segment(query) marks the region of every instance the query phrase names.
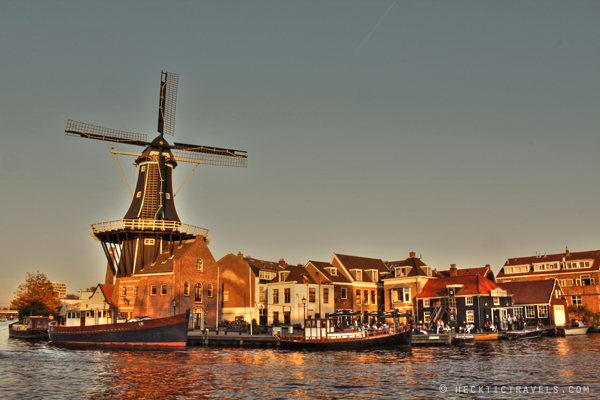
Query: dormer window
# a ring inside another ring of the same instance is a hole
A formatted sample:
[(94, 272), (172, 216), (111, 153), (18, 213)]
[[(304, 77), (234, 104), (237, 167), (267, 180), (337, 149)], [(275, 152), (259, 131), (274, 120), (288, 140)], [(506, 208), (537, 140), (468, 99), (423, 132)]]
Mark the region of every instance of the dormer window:
[(407, 276), (410, 269), (411, 268), (405, 267), (396, 267), (395, 270), (395, 277), (398, 277)]
[(356, 281), (362, 281), (362, 270), (351, 270), (351, 272), (353, 276)]
[(373, 282), (377, 282), (379, 279), (379, 274), (377, 270), (371, 270), (366, 272), (370, 275), (370, 277)]
[(330, 275), (335, 276), (337, 276), (337, 269), (335, 268), (330, 268), (329, 271)]
[(284, 282), (289, 274), (289, 271), (284, 271), (286, 272), (280, 272), (280, 282)]

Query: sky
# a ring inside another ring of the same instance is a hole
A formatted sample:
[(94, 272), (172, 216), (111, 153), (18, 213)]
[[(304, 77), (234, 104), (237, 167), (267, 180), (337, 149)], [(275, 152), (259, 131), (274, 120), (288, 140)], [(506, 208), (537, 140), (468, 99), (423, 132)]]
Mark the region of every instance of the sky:
[[(248, 168), (199, 166), (175, 198), (181, 222), (210, 229), (210, 248), (216, 260), (230, 253), (293, 264), (330, 260), (333, 252), (392, 261), (406, 259), (412, 250), (433, 268), (492, 266), (496, 274), (508, 258), (547, 253), (600, 249), (598, 225), (600, 118), (600, 7), (599, 1), (123, 1), (0, 1), (0, 129), (3, 147), (0, 162), (0, 247), (0, 306), (6, 306), (28, 272), (42, 271), (51, 281), (65, 283), (69, 294), (103, 282), (106, 262), (100, 245), (88, 235), (92, 223), (122, 219), (132, 199), (111, 150), (140, 151), (137, 147), (65, 136), (67, 119), (155, 137), (160, 77), (163, 70), (180, 74), (175, 130), (175, 141), (248, 151)], [(130, 186), (136, 184), (132, 157), (118, 156)], [(178, 189), (194, 166), (180, 162), (173, 176)]]

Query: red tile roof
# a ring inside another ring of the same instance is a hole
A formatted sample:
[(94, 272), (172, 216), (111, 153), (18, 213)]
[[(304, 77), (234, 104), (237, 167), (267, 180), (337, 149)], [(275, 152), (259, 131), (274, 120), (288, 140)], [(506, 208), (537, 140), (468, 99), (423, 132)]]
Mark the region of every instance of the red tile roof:
[(114, 286), (115, 285), (103, 284), (99, 284), (100, 287), (104, 295), (105, 299), (109, 302), (111, 302)]
[[(504, 267), (524, 265), (528, 265), (546, 263), (557, 263), (568, 262), (582, 260), (594, 260), (591, 268), (596, 270), (600, 269), (600, 250), (595, 250), (591, 251), (575, 252), (563, 253), (523, 257), (510, 258), (505, 262)], [(531, 271), (520, 273), (519, 275), (529, 274), (533, 275), (556, 274), (556, 273), (565, 270), (548, 270), (546, 271)], [(497, 274), (497, 277), (509, 277), (516, 274), (504, 274), (504, 268)]]
[(549, 280), (522, 281), (512, 282), (506, 282), (501, 284), (501, 286), (511, 293), (513, 293), (513, 300), (514, 304), (549, 304), (554, 291), (555, 283), (554, 279)]
[(480, 275), (466, 275), (462, 276), (433, 279), (428, 280), (418, 298), (430, 298), (443, 297), (447, 296), (447, 285), (463, 285), (456, 293), (457, 296), (466, 295), (485, 294), (489, 294), (491, 290), (501, 287), (499, 285)]

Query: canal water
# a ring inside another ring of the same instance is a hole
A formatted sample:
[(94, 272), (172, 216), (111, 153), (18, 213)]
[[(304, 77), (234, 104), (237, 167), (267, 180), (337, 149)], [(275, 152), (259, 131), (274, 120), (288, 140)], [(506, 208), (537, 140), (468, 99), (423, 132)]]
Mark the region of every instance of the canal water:
[(29, 342), (8, 338), (8, 321), (0, 324), (0, 398), (7, 399), (347, 399), (395, 399), (399, 398), (440, 399), (600, 399), (600, 384), (598, 380), (600, 353), (600, 334), (566, 338), (546, 338), (522, 341), (501, 341), (459, 346), (413, 348), (409, 350), (337, 351), (290, 351), (271, 349), (217, 348), (191, 347), (178, 351), (131, 351), (96, 349), (67, 349), (54, 346), (46, 341)]

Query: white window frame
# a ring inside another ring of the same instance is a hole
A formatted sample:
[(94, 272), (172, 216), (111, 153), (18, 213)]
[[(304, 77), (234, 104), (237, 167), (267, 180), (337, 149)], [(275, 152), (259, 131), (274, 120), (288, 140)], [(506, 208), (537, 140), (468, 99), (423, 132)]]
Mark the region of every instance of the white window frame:
[(538, 314), (538, 318), (548, 318), (548, 306), (546, 305), (538, 305), (537, 310)]
[(473, 306), (474, 304), (474, 297), (472, 296), (469, 296), (465, 297), (465, 304), (468, 306)]
[(431, 313), (429, 312), (424, 312), (423, 315), (423, 322), (429, 324), (430, 320), (431, 316), (430, 318)]
[(430, 303), (430, 299), (423, 299), (423, 308), (427, 308), (431, 307)]
[(525, 318), (529, 319), (536, 318), (536, 306), (525, 306)]
[(466, 310), (466, 322), (469, 324), (474, 324), (475, 322), (474, 314), (474, 310)]

